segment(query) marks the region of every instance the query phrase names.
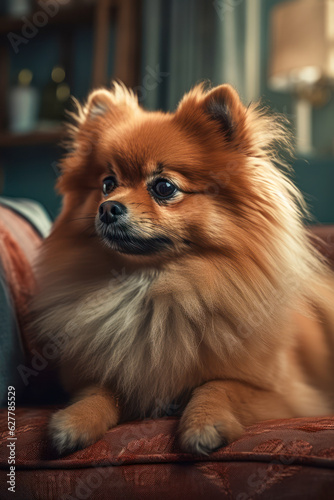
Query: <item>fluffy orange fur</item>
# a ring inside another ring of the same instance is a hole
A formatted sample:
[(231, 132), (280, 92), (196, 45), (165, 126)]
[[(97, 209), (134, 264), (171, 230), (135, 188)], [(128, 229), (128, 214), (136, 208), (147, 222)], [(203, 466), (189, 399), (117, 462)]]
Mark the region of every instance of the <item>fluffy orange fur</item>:
[[(244, 107), (234, 89), (226, 84), (206, 91), (201, 84), (184, 96), (175, 113), (148, 112), (139, 107), (136, 97), (120, 84), (93, 92), (84, 107), (79, 107), (71, 130), (68, 156), (64, 158), (58, 187), (63, 196), (63, 207), (50, 236), (45, 241), (37, 267), (39, 290), (33, 306), (37, 319), (35, 324), (41, 343), (61, 334), (59, 365), (64, 386), (77, 397), (74, 403), (54, 416), (50, 424), (51, 437), (60, 452), (92, 443), (111, 427), (123, 420), (161, 414), (172, 403), (181, 415), (179, 438), (184, 451), (208, 453), (241, 435), (245, 426), (264, 419), (331, 414), (334, 409), (333, 386), (334, 319), (332, 274), (310, 243), (303, 221), (305, 206), (301, 195), (280, 166), (279, 149), (289, 145), (289, 136), (281, 120), (255, 105)], [(127, 209), (126, 221), (119, 231), (119, 240), (100, 222), (99, 207), (106, 200), (118, 201)], [(157, 199), (152, 187), (160, 179), (165, 179), (177, 188), (173, 196), (164, 200)], [(103, 181), (111, 175), (115, 182), (113, 190), (105, 196), (102, 191)]]

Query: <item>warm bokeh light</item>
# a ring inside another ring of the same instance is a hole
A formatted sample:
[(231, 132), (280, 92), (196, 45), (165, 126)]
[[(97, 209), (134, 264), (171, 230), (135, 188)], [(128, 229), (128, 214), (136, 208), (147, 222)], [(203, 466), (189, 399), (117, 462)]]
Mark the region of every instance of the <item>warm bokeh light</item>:
[(70, 94), (70, 88), (68, 84), (64, 83), (57, 86), (56, 93), (57, 99), (62, 102), (67, 100), (69, 98)]
[(54, 67), (51, 74), (52, 80), (56, 83), (61, 83), (65, 78), (65, 71), (62, 67), (58, 66)]
[(18, 82), (22, 85), (28, 85), (31, 83), (33, 75), (31, 71), (28, 69), (23, 69), (19, 72), (18, 77)]

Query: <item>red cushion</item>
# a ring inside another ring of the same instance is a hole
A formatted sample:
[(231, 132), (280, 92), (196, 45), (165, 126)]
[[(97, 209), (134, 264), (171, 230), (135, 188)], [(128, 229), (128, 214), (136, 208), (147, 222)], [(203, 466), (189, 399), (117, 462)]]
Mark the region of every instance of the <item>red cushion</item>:
[[(17, 480), (17, 491), (22, 493), (17, 498), (60, 498), (67, 493), (76, 497), (76, 488), (85, 487), (95, 492), (93, 498), (122, 498), (126, 499), (147, 498), (230, 498), (249, 500), (253, 498), (318, 498), (332, 498), (321, 496), (321, 491), (329, 493), (334, 484), (334, 418), (305, 418), (281, 420), (273, 420), (250, 426), (240, 439), (207, 457), (200, 457), (181, 452), (178, 446), (176, 435), (178, 420), (173, 418), (139, 421), (123, 424), (109, 431), (102, 440), (85, 449), (55, 460), (50, 451), (46, 431), (48, 421), (53, 409), (21, 409), (17, 410), (16, 452)], [(0, 468), (7, 470), (8, 449), (6, 445), (8, 434), (6, 411), (1, 411), (0, 416)], [(1, 474), (1, 491), (5, 491), (5, 475)]]
[(320, 225), (318, 226), (314, 226), (311, 228), (312, 234), (318, 238), (313, 239), (315, 245), (319, 250), (328, 260), (330, 264), (334, 267), (334, 225)]
[(28, 305), (35, 285), (35, 281), (32, 269), (32, 264), (42, 240), (38, 234), (33, 228), (30, 223), (18, 214), (7, 207), (0, 206), (0, 250), (1, 262), (13, 301), (22, 335), (22, 341), (27, 353), (30, 352), (32, 345), (27, 327), (28, 313)]

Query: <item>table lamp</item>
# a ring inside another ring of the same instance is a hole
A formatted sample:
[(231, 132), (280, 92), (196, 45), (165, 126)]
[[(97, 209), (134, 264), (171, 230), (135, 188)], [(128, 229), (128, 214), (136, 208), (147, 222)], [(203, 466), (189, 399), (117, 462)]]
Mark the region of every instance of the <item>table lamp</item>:
[(271, 89), (276, 91), (292, 93), (295, 97), (296, 135), (298, 153), (307, 154), (312, 154), (312, 113), (313, 107), (322, 106), (328, 102), (334, 80), (334, 0), (290, 0), (276, 5), (271, 11), (271, 43), (268, 82)]

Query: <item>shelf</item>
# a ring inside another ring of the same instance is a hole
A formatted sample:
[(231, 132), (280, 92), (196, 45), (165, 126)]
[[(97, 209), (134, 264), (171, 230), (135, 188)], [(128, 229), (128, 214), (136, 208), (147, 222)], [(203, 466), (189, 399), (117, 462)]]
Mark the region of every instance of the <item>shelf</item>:
[[(98, 2), (94, 1), (84, 4), (80, 1), (72, 5), (59, 6), (59, 12), (55, 15), (53, 17), (49, 15), (47, 25), (76, 25), (79, 23), (91, 23), (94, 17), (95, 10)], [(16, 33), (21, 32), (24, 22), (21, 18), (4, 15), (0, 17), (0, 35), (6, 35), (10, 32)], [(121, 0), (104, 0), (110, 8), (114, 8), (120, 5)], [(44, 10), (39, 6), (35, 11), (25, 17), (30, 21), (35, 17), (33, 15)], [(37, 29), (44, 29), (42, 27)]]
[[(84, 5), (81, 2), (80, 5), (72, 6), (59, 6), (59, 12), (53, 17), (49, 15), (46, 25), (58, 25), (69, 24), (88, 23), (92, 21), (96, 4), (92, 3)], [(21, 32), (24, 23), (23, 19), (4, 15), (6, 16), (0, 16), (0, 35), (6, 35), (11, 32), (17, 33)], [(34, 12), (24, 17), (33, 22), (34, 15), (38, 12), (44, 12), (42, 8), (38, 8)], [(110, 5), (113, 6), (116, 2), (111, 0)], [(43, 27), (37, 29), (43, 29)], [(45, 13), (46, 17), (47, 13)]]
[(61, 127), (55, 127), (54, 129), (46, 130), (45, 131), (39, 130), (23, 133), (0, 132), (0, 147), (3, 148), (19, 146), (30, 146), (46, 144), (59, 144), (64, 136), (64, 129)]

